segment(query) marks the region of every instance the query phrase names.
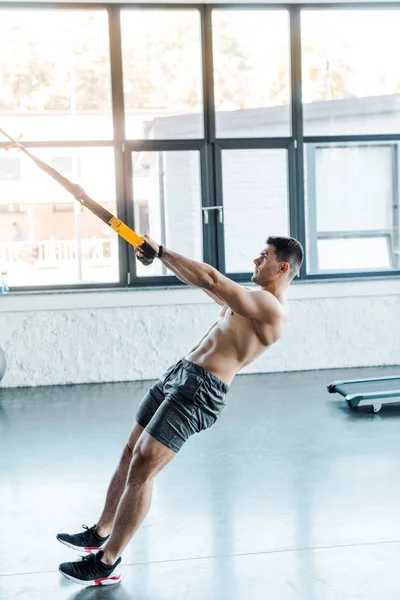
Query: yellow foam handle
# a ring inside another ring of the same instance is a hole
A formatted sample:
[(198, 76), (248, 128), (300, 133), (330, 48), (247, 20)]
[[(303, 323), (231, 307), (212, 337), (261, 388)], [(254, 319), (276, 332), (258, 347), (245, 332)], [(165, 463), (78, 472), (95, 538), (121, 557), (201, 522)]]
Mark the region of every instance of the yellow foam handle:
[(114, 216), (109, 222), (110, 227), (119, 235), (130, 244), (134, 246), (143, 244), (145, 240), (137, 234), (124, 223)]

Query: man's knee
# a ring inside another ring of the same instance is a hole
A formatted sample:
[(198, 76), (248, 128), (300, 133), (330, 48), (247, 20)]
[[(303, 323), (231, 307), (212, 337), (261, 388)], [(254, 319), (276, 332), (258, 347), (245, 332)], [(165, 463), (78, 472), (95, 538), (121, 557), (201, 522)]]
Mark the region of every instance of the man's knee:
[(143, 450), (140, 444), (137, 443), (132, 453), (132, 456), (128, 478), (128, 483), (133, 482), (141, 482), (141, 483), (154, 478), (157, 472), (156, 466), (152, 460), (150, 455)]
[(133, 448), (131, 448), (129, 442), (127, 442), (124, 447), (122, 454), (122, 458), (123, 460), (127, 460), (127, 459), (131, 460), (133, 452)]

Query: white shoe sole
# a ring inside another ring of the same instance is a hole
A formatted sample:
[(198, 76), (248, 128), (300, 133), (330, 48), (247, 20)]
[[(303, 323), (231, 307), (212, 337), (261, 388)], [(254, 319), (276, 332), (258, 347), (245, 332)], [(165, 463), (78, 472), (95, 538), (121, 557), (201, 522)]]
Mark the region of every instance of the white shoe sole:
[[(68, 547), (78, 552), (85, 552), (87, 553), (96, 552), (99, 550), (101, 550), (102, 546), (98, 547), (82, 547), (74, 545), (69, 542), (63, 540), (56, 536), (56, 539), (63, 544)], [(106, 543), (104, 542), (103, 546)]]
[(60, 573), (65, 577), (70, 580), (85, 587), (94, 586), (102, 586), (113, 585), (117, 584), (121, 582), (121, 576), (120, 572), (115, 572), (111, 577), (105, 578), (101, 578), (89, 581), (80, 580), (70, 575), (65, 573), (59, 568)]

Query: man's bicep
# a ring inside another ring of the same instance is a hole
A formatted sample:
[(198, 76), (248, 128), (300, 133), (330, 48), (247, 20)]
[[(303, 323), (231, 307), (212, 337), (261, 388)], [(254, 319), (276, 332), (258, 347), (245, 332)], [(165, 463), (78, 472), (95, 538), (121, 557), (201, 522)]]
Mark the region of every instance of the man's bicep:
[(258, 292), (252, 292), (229, 279), (221, 274), (218, 273), (213, 283), (213, 285), (210, 291), (217, 296), (232, 310), (236, 313), (247, 318), (256, 319), (260, 317), (260, 312), (263, 312), (263, 308), (264, 304), (258, 294)]
[(209, 290), (202, 288), (202, 290), (218, 304), (218, 305), (223, 306), (225, 305), (225, 302), (219, 297), (214, 293)]

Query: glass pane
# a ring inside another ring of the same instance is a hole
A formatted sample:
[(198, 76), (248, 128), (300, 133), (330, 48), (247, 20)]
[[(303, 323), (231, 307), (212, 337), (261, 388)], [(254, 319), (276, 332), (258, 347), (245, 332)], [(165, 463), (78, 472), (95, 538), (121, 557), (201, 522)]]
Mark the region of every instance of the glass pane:
[(389, 246), (390, 238), (380, 237), (373, 237), (359, 238), (354, 237), (346, 239), (324, 239), (318, 240), (318, 246), (319, 264), (321, 271), (347, 270), (350, 256), (352, 265), (354, 270), (360, 270), (382, 269), (389, 270), (391, 266), (390, 250)]
[[(11, 166), (13, 177), (0, 177), (0, 268), (8, 272), (9, 285), (21, 287), (86, 283), (115, 282), (119, 280), (118, 252), (117, 235), (102, 221), (81, 205), (55, 181), (41, 170), (26, 156), (20, 156), (20, 176), (16, 179), (14, 166)], [(114, 156), (112, 148), (35, 148), (32, 152), (75, 182), (79, 182), (90, 196), (114, 214), (116, 210), (114, 164)], [(16, 159), (0, 157), (0, 174), (7, 173), (7, 164)]]
[(398, 67), (398, 57), (400, 53), (400, 10), (308, 10), (302, 12), (302, 64), (305, 135), (321, 135), (398, 133), (400, 129), (400, 114), (398, 108), (400, 88), (400, 73)]
[(287, 154), (285, 149), (271, 150), (225, 150), (222, 154), (224, 220), (226, 273), (249, 272), (253, 270), (253, 260), (264, 246), (266, 238), (270, 235), (289, 235), (289, 219), (287, 173)]
[(306, 191), (308, 258), (308, 270), (312, 273), (327, 271), (338, 271), (372, 270), (396, 268), (399, 245), (398, 204), (396, 184), (398, 168), (397, 151), (397, 143), (379, 144), (354, 144), (308, 145), (306, 152), (307, 178)]
[(216, 123), (217, 137), (273, 137), (290, 135), (290, 65), (289, 20), (287, 10), (214, 10), (212, 19), (213, 29), (213, 47)]
[[(200, 158), (198, 151), (151, 151), (132, 154), (133, 189), (134, 200), (135, 230), (140, 234), (147, 233), (157, 241), (194, 260), (203, 261), (203, 250), (201, 208)], [(147, 267), (137, 261), (137, 276), (171, 275), (160, 261), (154, 261), (152, 265)]]
[(133, 139), (182, 139), (203, 137), (202, 92), (202, 70), (200, 14), (199, 10), (172, 10), (123, 10), (121, 14), (124, 91), (126, 118), (126, 137)]
[(0, 53), (1, 59), (0, 82), (0, 107), (2, 127), (16, 138), (22, 132), (25, 140), (50, 140), (112, 139), (110, 59), (107, 11), (100, 10), (14, 10), (0, 10)]

